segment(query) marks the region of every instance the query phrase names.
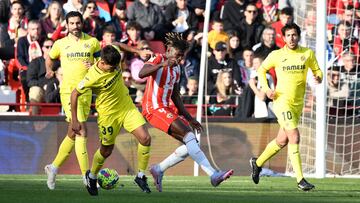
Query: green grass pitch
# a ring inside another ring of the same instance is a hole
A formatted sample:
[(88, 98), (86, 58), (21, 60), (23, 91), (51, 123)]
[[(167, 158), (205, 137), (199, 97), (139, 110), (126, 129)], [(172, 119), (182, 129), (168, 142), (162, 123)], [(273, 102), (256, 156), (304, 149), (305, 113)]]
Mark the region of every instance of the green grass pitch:
[(332, 202), (336, 203), (341, 202), (360, 202), (360, 183), (359, 179), (325, 178), (327, 179), (307, 179), (317, 187), (314, 191), (307, 192), (299, 191), (296, 186), (295, 179), (286, 177), (277, 178), (273, 177), (262, 177), (258, 185), (253, 184), (249, 177), (232, 177), (217, 188), (212, 187), (208, 177), (165, 176), (163, 184), (163, 193), (158, 193), (152, 184), (153, 180), (149, 177), (149, 183), (153, 192), (149, 194), (142, 193), (139, 188), (133, 184), (133, 177), (129, 176), (120, 176), (120, 183), (125, 186), (106, 191), (100, 189), (98, 197), (89, 196), (83, 184), (80, 176), (58, 175), (57, 180), (56, 188), (53, 192), (47, 189), (45, 175), (0, 175), (0, 203), (13, 202), (20, 203), (43, 202), (50, 203), (65, 202), (69, 203), (80, 202), (89, 203), (93, 202), (142, 203), (185, 203), (190, 202), (199, 203), (222, 202), (220, 203), (233, 202), (239, 203), (248, 202), (273, 203), (284, 202), (324, 202), (328, 203)]

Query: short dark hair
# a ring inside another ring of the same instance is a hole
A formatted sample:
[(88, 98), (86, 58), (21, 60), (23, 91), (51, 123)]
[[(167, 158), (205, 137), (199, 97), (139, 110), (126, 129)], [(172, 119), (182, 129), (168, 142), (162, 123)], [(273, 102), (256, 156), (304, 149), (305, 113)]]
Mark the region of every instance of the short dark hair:
[(302, 35), (301, 34), (301, 30), (299, 26), (295, 23), (289, 23), (285, 25), (281, 30), (283, 36), (285, 36), (285, 32), (288, 30), (295, 29), (297, 32), (298, 36)]
[(11, 8), (14, 4), (18, 4), (21, 5), (24, 10), (24, 6), (22, 1), (15, 0), (17, 1), (12, 2), (10, 5)]
[(114, 33), (116, 33), (115, 28), (111, 25), (109, 25), (105, 27), (103, 31), (103, 34), (108, 33), (116, 34)]
[(293, 16), (293, 11), (295, 10), (291, 7), (287, 7), (283, 8), (280, 12), (280, 14), (284, 14), (289, 16)]
[(121, 56), (118, 50), (112, 45), (106, 45), (101, 51), (101, 59), (108, 65), (115, 66), (119, 65), (121, 58)]
[(69, 18), (75, 17), (79, 17), (82, 24), (83, 22), (83, 17), (81, 13), (77, 11), (71, 11), (68, 13), (67, 14), (65, 18), (66, 19), (66, 23), (68, 23)]
[(137, 30), (140, 30), (141, 32), (142, 28), (141, 25), (135, 21), (132, 21), (128, 22), (126, 26), (126, 30), (128, 30), (134, 28)]

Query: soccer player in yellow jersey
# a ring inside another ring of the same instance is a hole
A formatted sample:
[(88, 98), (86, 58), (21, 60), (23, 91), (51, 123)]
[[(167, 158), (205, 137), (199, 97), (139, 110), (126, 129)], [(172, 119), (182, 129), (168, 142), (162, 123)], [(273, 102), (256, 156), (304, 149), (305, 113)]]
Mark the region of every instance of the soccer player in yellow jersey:
[(150, 193), (144, 173), (148, 165), (151, 138), (145, 126), (145, 120), (134, 104), (129, 94), (128, 88), (124, 84), (121, 71), (119, 65), (121, 57), (119, 51), (112, 45), (107, 45), (102, 49), (100, 60), (94, 64), (84, 78), (73, 91), (71, 97), (72, 123), (72, 128), (75, 132), (79, 132), (83, 129), (78, 118), (78, 113), (76, 110), (78, 107), (78, 97), (91, 90), (97, 95), (96, 102), (96, 108), (98, 112), (98, 122), (99, 134), (101, 142), (101, 146), (94, 155), (91, 170), (86, 172), (87, 187), (88, 191), (91, 195), (98, 195), (98, 191), (96, 185), (97, 180), (96, 177), (107, 157), (109, 157), (113, 150), (116, 137), (119, 133), (122, 127), (135, 136), (139, 140), (138, 151), (138, 164), (139, 172), (135, 179), (135, 181), (144, 192)]
[[(56, 41), (50, 51), (48, 59), (46, 61), (46, 77), (49, 78), (53, 77), (54, 73), (53, 69), (53, 60), (60, 59), (63, 72), (63, 81), (60, 88), (60, 94), (62, 106), (66, 115), (66, 121), (70, 122), (71, 118), (70, 105), (70, 96), (72, 91), (88, 71), (88, 67), (87, 63), (93, 63), (95, 59), (100, 56), (100, 46), (98, 40), (82, 32), (83, 19), (81, 13), (73, 11), (68, 13), (66, 16), (66, 23), (69, 33), (66, 37)], [(55, 158), (51, 164), (45, 166), (45, 171), (48, 176), (47, 184), (49, 189), (55, 189), (55, 179), (58, 169), (68, 157), (74, 147), (79, 164), (83, 177), (85, 176), (86, 171), (89, 167), (87, 150), (86, 146), (87, 138), (87, 130), (85, 125), (90, 109), (92, 92), (88, 90), (80, 99), (78, 113), (79, 119), (83, 128), (77, 135), (73, 132), (70, 125), (68, 126), (67, 134), (61, 144), (58, 152)]]
[[(54, 73), (52, 69), (53, 65), (53, 60), (57, 59), (61, 59), (61, 66), (63, 70), (63, 81), (60, 88), (61, 102), (66, 115), (66, 121), (71, 122), (70, 99), (70, 95), (73, 90), (84, 77), (87, 72), (88, 72), (90, 64), (93, 64), (96, 59), (100, 57), (100, 46), (97, 39), (82, 32), (83, 22), (82, 14), (73, 10), (66, 15), (66, 21), (69, 32), (68, 36), (55, 42), (49, 54), (50, 57), (46, 60), (46, 77), (49, 78), (53, 77)], [(87, 149), (86, 147), (87, 135), (87, 131), (85, 123), (89, 115), (92, 94), (91, 90), (83, 93), (79, 98), (79, 103), (77, 111), (78, 119), (81, 124), (81, 130), (77, 133), (73, 132), (70, 124), (68, 127), (67, 134), (61, 144), (58, 152), (55, 158), (51, 164), (45, 166), (45, 171), (48, 176), (47, 182), (48, 188), (52, 190), (55, 189), (55, 180), (58, 169), (66, 160), (74, 147), (81, 171), (84, 177), (84, 184), (86, 184), (85, 173), (89, 169)], [(131, 52), (136, 52), (141, 55), (143, 54), (147, 54), (147, 51), (143, 51), (132, 48), (119, 42), (117, 45), (123, 50)]]
[[(312, 190), (315, 186), (305, 180), (302, 173), (301, 160), (299, 152), (299, 146), (300, 136), (298, 128), (298, 124), (303, 107), (307, 74), (309, 67), (314, 75), (315, 84), (321, 84), (323, 75), (319, 67), (313, 51), (308, 48), (302, 47), (298, 45), (301, 31), (298, 25), (292, 23), (286, 25), (282, 28), (282, 32), (286, 45), (281, 49), (271, 52), (267, 58), (263, 62), (257, 72), (262, 89), (270, 99), (273, 99), (273, 108), (280, 127), (277, 137), (269, 143), (261, 155), (257, 158), (251, 158), (250, 163), (252, 170), (252, 178), (255, 184), (258, 184), (262, 165), (288, 144), (288, 151), (292, 166), (295, 172), (298, 188), (305, 191)], [(274, 66), (277, 77), (277, 85), (274, 91), (269, 88), (266, 78), (266, 72)]]

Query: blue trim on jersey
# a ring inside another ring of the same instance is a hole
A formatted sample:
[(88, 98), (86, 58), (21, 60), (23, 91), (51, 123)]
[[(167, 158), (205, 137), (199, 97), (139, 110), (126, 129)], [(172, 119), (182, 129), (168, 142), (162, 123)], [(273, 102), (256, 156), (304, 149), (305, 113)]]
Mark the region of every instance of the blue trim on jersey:
[(100, 53), (102, 52), (99, 51), (97, 52), (96, 52), (92, 55), (96, 58), (100, 57)]

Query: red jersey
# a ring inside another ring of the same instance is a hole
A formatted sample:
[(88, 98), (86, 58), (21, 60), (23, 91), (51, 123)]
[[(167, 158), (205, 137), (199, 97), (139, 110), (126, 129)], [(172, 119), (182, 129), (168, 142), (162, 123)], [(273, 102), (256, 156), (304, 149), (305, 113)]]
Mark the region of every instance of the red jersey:
[[(143, 107), (143, 113), (148, 113), (149, 115), (152, 111), (160, 108), (169, 107), (171, 102), (171, 97), (175, 83), (178, 83), (180, 80), (180, 66), (177, 65), (172, 67), (168, 66), (160, 68), (147, 78), (147, 82), (143, 100), (142, 109)], [(164, 55), (160, 54), (156, 54), (148, 60), (145, 64), (157, 65), (161, 63), (166, 59)]]

